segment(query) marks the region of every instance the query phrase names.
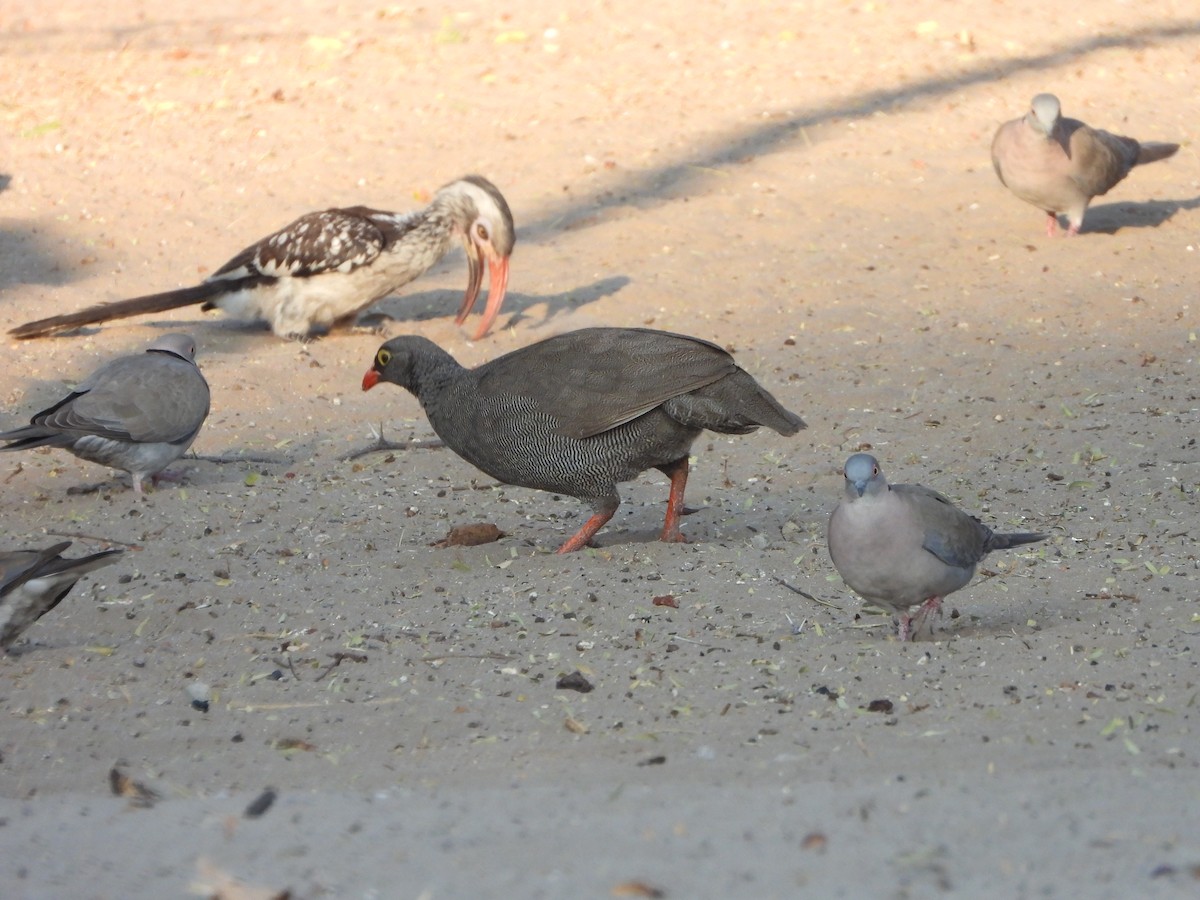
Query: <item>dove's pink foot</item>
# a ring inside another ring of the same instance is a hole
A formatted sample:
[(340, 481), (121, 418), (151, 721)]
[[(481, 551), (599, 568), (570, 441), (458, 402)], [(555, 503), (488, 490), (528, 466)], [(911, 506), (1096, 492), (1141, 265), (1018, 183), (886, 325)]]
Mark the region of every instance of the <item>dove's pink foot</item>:
[[(173, 472), (165, 470), (152, 474), (149, 478), (151, 485), (156, 488), (160, 481), (164, 481), (178, 483), (182, 483), (184, 476), (180, 473)], [(140, 476), (136, 476), (132, 479), (135, 493), (140, 494), (144, 494), (144, 479)]]
[(940, 616), (942, 612), (942, 597), (931, 597), (922, 604), (915, 613), (902, 615), (898, 627), (898, 637), (901, 642), (910, 641), (914, 633), (918, 631), (925, 623), (930, 613), (936, 612)]

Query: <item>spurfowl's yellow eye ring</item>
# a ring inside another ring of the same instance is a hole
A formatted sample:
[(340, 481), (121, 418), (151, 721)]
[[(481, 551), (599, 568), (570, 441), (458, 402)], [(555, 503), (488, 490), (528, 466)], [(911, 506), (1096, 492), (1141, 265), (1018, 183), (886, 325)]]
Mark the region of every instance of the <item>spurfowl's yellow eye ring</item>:
[(381, 366), (386, 366), (390, 360), (392, 356), (391, 352), (385, 348), (381, 348), (377, 353), (376, 360), (377, 365)]

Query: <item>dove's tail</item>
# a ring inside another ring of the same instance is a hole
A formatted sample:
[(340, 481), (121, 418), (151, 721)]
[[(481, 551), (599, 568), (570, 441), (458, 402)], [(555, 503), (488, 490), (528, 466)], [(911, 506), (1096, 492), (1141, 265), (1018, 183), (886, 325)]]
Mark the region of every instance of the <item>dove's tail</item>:
[(228, 292), (234, 284), (224, 281), (207, 281), (195, 286), (113, 302), (95, 305), (76, 312), (47, 318), (24, 324), (10, 330), (10, 334), (19, 339), (26, 339), (52, 335), (84, 326), (116, 319), (151, 313), (161, 312), (202, 302), (216, 295)]
[(69, 546), (71, 542), (65, 542), (50, 549), (55, 552), (54, 557), (45, 562), (38, 570), (38, 577), (44, 577), (52, 575), (66, 575), (76, 579), (87, 573), (116, 561), (114, 557), (124, 553), (124, 549), (116, 548), (101, 551), (84, 557), (73, 559), (61, 558), (57, 555)]
[(1178, 150), (1180, 145), (1176, 143), (1160, 142), (1144, 142), (1139, 144), (1139, 150), (1136, 164), (1141, 165), (1165, 159), (1174, 155)]
[(1043, 533), (1011, 533), (1009, 534), (992, 534), (989, 538), (987, 544), (987, 551), (1006, 549), (1026, 544), (1038, 542), (1046, 539), (1051, 535)]

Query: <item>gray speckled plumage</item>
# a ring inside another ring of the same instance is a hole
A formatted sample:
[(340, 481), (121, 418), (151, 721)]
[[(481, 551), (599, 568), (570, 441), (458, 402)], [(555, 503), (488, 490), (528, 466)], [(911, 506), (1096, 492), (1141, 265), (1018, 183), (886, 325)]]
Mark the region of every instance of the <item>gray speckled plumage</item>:
[(205, 310), (216, 308), (237, 318), (266, 321), (279, 337), (306, 340), (339, 324), (351, 323), (358, 313), (421, 275), (447, 254), (458, 237), (467, 255), (470, 280), (455, 322), (462, 325), (478, 297), (485, 263), (492, 276), (487, 302), (475, 339), (485, 335), (498, 314), (507, 288), (508, 262), (516, 239), (511, 211), (497, 187), (481, 176), (469, 175), (441, 187), (427, 207), (403, 214), (359, 206), (310, 212), (241, 251), (199, 285), (97, 305), (75, 312), (27, 323), (9, 331), (17, 338), (26, 339), (67, 331), (91, 324), (202, 303)]
[[(929, 611), (939, 611), (942, 598), (970, 583), (977, 565), (989, 552), (1043, 540), (1049, 535), (1037, 533), (998, 534), (958, 508), (939, 492), (920, 485), (889, 484), (876, 458), (859, 452), (846, 461), (844, 496), (829, 518), (827, 537), (831, 559), (846, 584), (865, 599), (900, 613), (900, 639), (905, 640)], [(922, 609), (911, 615), (908, 610), (919, 603)]]
[(195, 362), (195, 341), (187, 334), (168, 334), (149, 344), (143, 352), (113, 359), (96, 370), (61, 401), (31, 417), (30, 425), (0, 433), (0, 440), (10, 441), (4, 451), (21, 450), (42, 446), (62, 447), (82, 459), (130, 472), (135, 492), (142, 493), (143, 479), (156, 476), (191, 446), (209, 412), (209, 387)]
[(1078, 120), (1062, 117), (1058, 97), (1044, 92), (1033, 98), (1029, 112), (1021, 118), (1004, 123), (996, 132), (992, 145), (993, 166), (1001, 182), (1019, 198), (1045, 211), (1047, 215), (1047, 233), (1052, 236), (1057, 232), (1057, 214), (1064, 214), (1069, 221), (1068, 234), (1078, 234), (1091, 198), (1104, 194), (1126, 177), (1133, 167), (1169, 157), (1178, 150), (1179, 144), (1162, 142), (1143, 142), (1090, 127)]
[(79, 559), (65, 559), (60, 556), (72, 543), (66, 540), (44, 550), (31, 550), (0, 552), (0, 650), (5, 650), (38, 619), (57, 606), (83, 574), (114, 562), (123, 551), (119, 549), (106, 550)]
[(364, 391), (385, 380), (406, 388), (418, 398), (436, 432), (455, 453), (502, 482), (570, 495), (588, 504), (594, 513), (582, 529), (559, 549), (561, 553), (581, 548), (611, 517), (621, 501), (616, 486), (653, 467), (670, 476), (672, 484), (662, 540), (682, 540), (678, 527), (691, 445), (704, 429), (742, 435), (764, 425), (787, 436), (806, 426), (800, 418), (784, 408), (719, 346), (700, 339), (648, 329), (586, 328), (547, 339), (468, 370), (431, 341), (415, 336), (398, 337), (382, 345), (363, 383)]

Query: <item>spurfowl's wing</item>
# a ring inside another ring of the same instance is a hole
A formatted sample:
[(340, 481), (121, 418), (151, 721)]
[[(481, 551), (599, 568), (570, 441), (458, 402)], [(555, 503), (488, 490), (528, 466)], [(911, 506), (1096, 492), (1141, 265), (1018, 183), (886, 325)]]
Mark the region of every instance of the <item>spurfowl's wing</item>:
[(692, 337), (648, 329), (626, 328), (586, 328), (543, 341), (494, 360), (479, 371), (478, 389), (482, 397), (521, 396), (535, 399), (537, 408), (557, 420), (556, 432), (579, 440), (607, 431), (640, 416), (668, 400), (713, 383), (738, 370), (732, 356), (715, 344)]

